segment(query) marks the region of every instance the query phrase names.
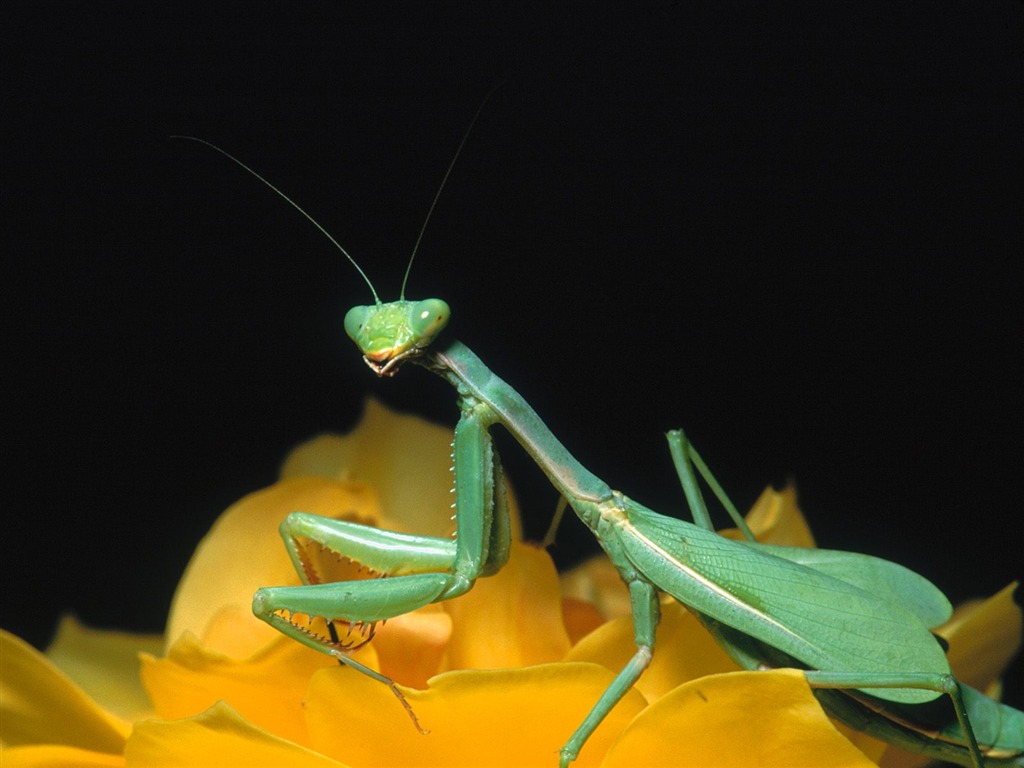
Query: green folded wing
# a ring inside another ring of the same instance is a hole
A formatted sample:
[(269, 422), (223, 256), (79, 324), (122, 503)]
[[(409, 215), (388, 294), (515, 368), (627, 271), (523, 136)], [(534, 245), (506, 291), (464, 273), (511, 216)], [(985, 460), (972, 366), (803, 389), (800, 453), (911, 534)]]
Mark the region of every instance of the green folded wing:
[(952, 606), (944, 594), (926, 578), (902, 565), (873, 556), (844, 551), (741, 542), (752, 549), (800, 564), (854, 585), (871, 594), (888, 597), (916, 615), (927, 628), (934, 628), (948, 620), (952, 613)]
[[(648, 580), (686, 605), (778, 649), (814, 669), (833, 672), (898, 675), (912, 673), (949, 673), (944, 651), (915, 612), (902, 606), (900, 595), (870, 592), (855, 583), (742, 543), (729, 540), (684, 521), (667, 518), (629, 500), (626, 515), (628, 522), (617, 530), (626, 557)], [(870, 689), (875, 697), (903, 703), (918, 703), (938, 698), (934, 691), (907, 689)]]

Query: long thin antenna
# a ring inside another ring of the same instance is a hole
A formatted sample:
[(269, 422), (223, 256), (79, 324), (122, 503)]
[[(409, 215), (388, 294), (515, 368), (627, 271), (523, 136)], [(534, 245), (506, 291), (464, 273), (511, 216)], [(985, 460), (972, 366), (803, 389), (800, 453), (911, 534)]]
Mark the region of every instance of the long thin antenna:
[(497, 85), (484, 97), (465, 132), (459, 145), (444, 175), (430, 206), (416, 241), (407, 266), (401, 287), (400, 300), (405, 300), (405, 289), (414, 259), (417, 253), (424, 234), (441, 194), (471, 132), (484, 107), (490, 98), (505, 82), (501, 82)]
[(252, 175), (268, 187), (293, 207), (318, 229), (352, 264), (368, 285), (373, 295), (376, 305), (382, 303), (369, 278), (351, 255), (336, 241), (334, 237), (300, 206), (266, 179), (254, 170), (232, 155), (219, 147), (203, 139), (191, 136), (181, 135), (173, 135), (169, 138), (188, 140), (200, 143), (216, 151), (230, 160)]

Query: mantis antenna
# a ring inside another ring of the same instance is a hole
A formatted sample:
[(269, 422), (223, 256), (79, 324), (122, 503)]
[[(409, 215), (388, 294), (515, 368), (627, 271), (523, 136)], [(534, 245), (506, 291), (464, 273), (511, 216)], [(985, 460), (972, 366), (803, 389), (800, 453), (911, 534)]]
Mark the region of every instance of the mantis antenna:
[(484, 107), (490, 98), (504, 83), (502, 82), (495, 86), (482, 100), (462, 138), (458, 147), (446, 171), (431, 203), (409, 259), (401, 287), (399, 300), (405, 300), (405, 290), (414, 259), (417, 253), (426, 229), (450, 175), (459, 157), (472, 130)]
[(337, 242), (333, 236), (299, 205), (257, 172), (229, 153), (210, 142), (200, 138), (184, 135), (173, 135), (169, 138), (189, 140), (200, 143), (214, 150), (227, 158), (249, 173), (272, 190), (300, 213), (320, 231), (352, 264), (370, 288), (376, 304), (380, 306), (382, 302), (369, 278), (351, 255)]
[[(352, 264), (369, 287), (377, 305), (383, 304), (371, 281), (356, 261), (332, 235), (298, 204), (256, 171), (223, 149), (208, 141), (197, 137), (185, 135), (171, 135), (171, 139), (180, 139), (192, 141), (202, 144), (219, 153), (246, 171), (273, 191), (295, 209), (322, 233)], [(404, 300), (406, 286), (413, 262), (428, 224), (451, 173), (475, 124), (488, 100), (505, 83), (499, 83), (485, 96), (473, 117), (445, 173), (432, 201), (411, 253), (401, 286), (400, 300)]]

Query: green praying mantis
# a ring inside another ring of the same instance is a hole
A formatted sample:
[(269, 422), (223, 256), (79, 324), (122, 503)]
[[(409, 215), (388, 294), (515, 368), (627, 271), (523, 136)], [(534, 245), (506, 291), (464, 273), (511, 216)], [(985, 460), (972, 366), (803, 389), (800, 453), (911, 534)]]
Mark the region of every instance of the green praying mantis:
[[(950, 617), (950, 601), (925, 578), (897, 564), (863, 554), (759, 544), (682, 430), (668, 432), (669, 449), (694, 522), (663, 516), (619, 492), (579, 464), (523, 398), (461, 342), (440, 338), (451, 311), (442, 299), (405, 300), (405, 287), (416, 249), (409, 261), (399, 301), (383, 303), (360, 266), (310, 215), (260, 175), (222, 149), (194, 138), (224, 155), (272, 189), (317, 227), (348, 259), (371, 288), (375, 304), (349, 309), (343, 326), (377, 377), (392, 377), (407, 363), (421, 366), (449, 382), (456, 390), (460, 413), (453, 444), (456, 536), (448, 539), (400, 533), (293, 511), (280, 526), (283, 540), (303, 586), (260, 588), (253, 597), (253, 613), (286, 635), (388, 685), (421, 731), (418, 721), (394, 681), (348, 657), (349, 652), (371, 640), (375, 623), (466, 593), (478, 578), (496, 573), (509, 558), (511, 533), (503, 473), (489, 430), (498, 423), (510, 432), (559, 492), (581, 521), (592, 531), (629, 589), (636, 651), (559, 751), (561, 768), (569, 766), (608, 713), (640, 677), (652, 659), (660, 593), (667, 593), (692, 610), (725, 651), (745, 670), (799, 667), (827, 712), (852, 727), (908, 749), (967, 766), (1024, 766), (1024, 714), (958, 682), (952, 675), (942, 646), (930, 630)], [(309, 545), (324, 548), (384, 578), (324, 583), (306, 552)], [(716, 534), (698, 483), (699, 474), (747, 538), (733, 541)], [(431, 206), (431, 213), (454, 163), (454, 158)]]

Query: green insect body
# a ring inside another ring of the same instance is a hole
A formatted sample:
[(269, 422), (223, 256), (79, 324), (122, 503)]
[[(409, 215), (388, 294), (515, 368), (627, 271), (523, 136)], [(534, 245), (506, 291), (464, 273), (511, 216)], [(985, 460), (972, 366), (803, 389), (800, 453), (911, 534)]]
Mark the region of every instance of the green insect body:
[[(636, 651), (560, 751), (560, 767), (569, 766), (606, 715), (639, 678), (651, 660), (661, 591), (669, 594), (692, 610), (725, 650), (744, 669), (799, 667), (827, 711), (852, 727), (914, 751), (969, 766), (1024, 766), (1024, 714), (959, 683), (952, 675), (943, 648), (929, 630), (950, 617), (950, 603), (932, 583), (898, 564), (856, 553), (783, 547), (727, 539), (714, 532), (697, 482), (698, 472), (744, 532), (746, 526), (682, 431), (669, 432), (670, 450), (695, 522), (665, 517), (620, 493), (582, 466), (553, 434), (528, 403), (461, 342), (439, 338), (451, 311), (443, 300), (380, 302), (351, 309), (344, 326), (377, 376), (394, 376), (406, 362), (423, 367), (447, 380), (457, 391), (460, 413), (453, 445), (457, 532), (454, 539), (401, 534), (294, 511), (282, 524), (280, 531), (304, 586), (262, 588), (254, 595), (253, 613), (289, 636), (389, 685), (419, 727), (414, 713), (392, 680), (354, 661), (346, 653), (371, 639), (373, 623), (467, 592), (478, 578), (496, 572), (508, 560), (511, 536), (502, 469), (488, 429), (498, 423), (510, 432), (595, 536), (629, 588)], [(304, 543), (318, 545), (388, 578), (323, 583), (306, 557)], [(279, 192), (240, 161), (213, 147)], [(317, 618), (318, 624), (293, 621), (295, 615)]]

